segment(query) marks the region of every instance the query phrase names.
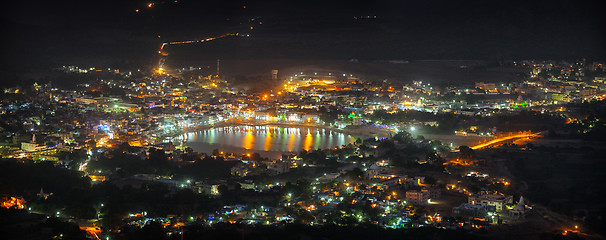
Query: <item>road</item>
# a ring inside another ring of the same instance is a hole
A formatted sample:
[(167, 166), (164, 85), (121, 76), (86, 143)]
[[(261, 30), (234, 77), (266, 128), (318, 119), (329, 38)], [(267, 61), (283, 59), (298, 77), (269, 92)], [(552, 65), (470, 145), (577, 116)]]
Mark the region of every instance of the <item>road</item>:
[(488, 147), (492, 145), (497, 144), (504, 141), (521, 138), (536, 137), (540, 137), (541, 135), (542, 134), (534, 133), (522, 133), (520, 134), (512, 135), (508, 136), (500, 137), (487, 142), (476, 145), (471, 147), (471, 149), (475, 149), (474, 150), (483, 148)]

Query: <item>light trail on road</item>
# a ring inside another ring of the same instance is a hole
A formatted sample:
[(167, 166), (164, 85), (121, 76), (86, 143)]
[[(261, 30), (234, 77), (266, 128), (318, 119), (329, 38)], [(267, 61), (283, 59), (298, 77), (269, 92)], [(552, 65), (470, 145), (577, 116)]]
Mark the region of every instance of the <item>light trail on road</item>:
[(164, 68), (165, 57), (168, 56), (168, 53), (164, 52), (164, 48), (168, 45), (174, 45), (189, 44), (202, 43), (211, 41), (215, 40), (232, 36), (238, 37), (239, 36), (249, 36), (247, 35), (242, 35), (238, 33), (230, 33), (222, 35), (215, 37), (211, 37), (203, 39), (195, 40), (178, 41), (168, 42), (163, 42), (158, 52), (161, 56), (161, 58), (158, 63), (158, 66), (155, 71), (162, 74), (164, 72)]
[(535, 133), (523, 133), (519, 134), (508, 136), (497, 138), (492, 140), (485, 143), (483, 143), (470, 147), (474, 150), (484, 148), (501, 142), (519, 138), (535, 137), (539, 137), (542, 135)]
[(239, 34), (237, 33), (228, 33), (230, 34), (225, 34), (220, 36), (207, 38), (203, 39), (195, 40), (179, 41), (169, 42), (165, 42), (162, 44), (160, 49), (159, 52), (162, 53), (162, 51), (166, 45), (171, 45), (186, 44), (199, 43), (206, 42), (210, 41), (227, 37), (232, 36), (239, 36)]

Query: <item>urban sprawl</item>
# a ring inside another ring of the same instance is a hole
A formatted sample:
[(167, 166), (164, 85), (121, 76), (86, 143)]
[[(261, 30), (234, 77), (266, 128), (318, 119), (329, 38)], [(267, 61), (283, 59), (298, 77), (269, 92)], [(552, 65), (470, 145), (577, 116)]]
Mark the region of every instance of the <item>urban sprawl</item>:
[[(587, 110), (586, 106), (601, 105), (606, 92), (605, 65), (601, 63), (546, 61), (511, 61), (500, 63), (523, 72), (517, 81), (503, 82), (484, 81), (465, 84), (413, 80), (406, 82), (367, 79), (352, 73), (321, 71), (301, 71), (285, 74), (273, 69), (263, 79), (275, 86), (262, 91), (240, 89), (219, 73), (208, 74), (206, 68), (192, 67), (168, 70), (160, 68), (150, 72), (73, 66), (58, 67), (54, 72), (76, 78), (94, 79), (64, 87), (50, 83), (4, 88), (0, 105), (1, 156), (0, 172), (5, 176), (1, 207), (27, 212), (33, 217), (74, 223), (92, 239), (109, 239), (152, 226), (160, 227), (168, 237), (186, 235), (190, 229), (240, 224), (279, 227), (301, 224), (315, 227), (372, 225), (390, 229), (436, 228), (457, 230), (490, 235), (492, 230), (527, 224), (559, 234), (582, 234), (590, 224), (593, 209), (536, 197), (541, 190), (532, 185), (532, 175), (558, 176), (557, 170), (544, 169), (522, 160), (553, 155), (582, 159), (583, 150), (576, 150), (574, 142), (564, 142), (563, 138), (589, 142), (598, 141), (605, 128), (600, 114)], [(331, 131), (353, 136), (348, 144), (318, 150), (312, 141), (303, 143), (303, 149), (290, 149), (279, 156), (268, 156), (251, 144), (244, 143), (239, 152), (218, 147), (211, 152), (196, 151), (187, 141), (192, 133), (210, 129), (241, 127), (236, 130), (264, 135), (276, 126), (307, 131)]]

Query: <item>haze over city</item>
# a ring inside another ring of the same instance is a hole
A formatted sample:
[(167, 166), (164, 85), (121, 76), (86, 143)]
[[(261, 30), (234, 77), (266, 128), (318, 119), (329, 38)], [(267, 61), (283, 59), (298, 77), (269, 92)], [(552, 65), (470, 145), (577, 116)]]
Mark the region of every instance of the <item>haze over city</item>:
[(11, 239), (345, 239), (513, 239), (604, 239), (604, 182), (606, 90), (606, 19), (599, 1), (209, 1), (178, 0), (166, 1), (108, 1), (94, 2), (62, 1), (7, 2), (1, 21), (4, 30), (0, 74), (0, 236)]

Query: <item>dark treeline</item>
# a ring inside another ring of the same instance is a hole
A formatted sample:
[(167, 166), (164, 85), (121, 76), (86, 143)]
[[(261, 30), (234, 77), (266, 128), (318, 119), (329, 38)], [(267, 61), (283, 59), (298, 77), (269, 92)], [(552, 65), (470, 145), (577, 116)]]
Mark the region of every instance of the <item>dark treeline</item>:
[[(200, 225), (193, 225), (185, 228), (184, 231), (183, 239), (265, 239), (269, 240), (274, 239), (370, 239), (383, 239), (387, 240), (404, 239), (483, 239), (475, 235), (471, 235), (463, 231), (446, 230), (431, 228), (403, 229), (384, 229), (374, 225), (368, 224), (361, 225), (354, 227), (340, 227), (335, 225), (319, 226), (315, 227), (295, 224), (278, 227), (272, 226), (248, 226), (237, 224), (220, 224), (212, 227), (208, 227)], [(170, 237), (158, 238), (167, 231), (158, 224), (152, 224), (142, 228), (129, 228), (122, 232), (122, 236), (126, 239), (180, 239), (181, 236), (177, 234)]]

